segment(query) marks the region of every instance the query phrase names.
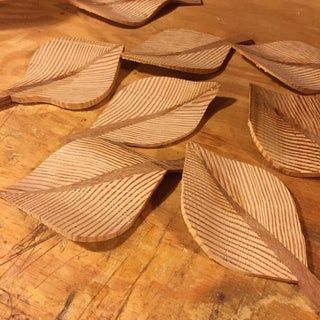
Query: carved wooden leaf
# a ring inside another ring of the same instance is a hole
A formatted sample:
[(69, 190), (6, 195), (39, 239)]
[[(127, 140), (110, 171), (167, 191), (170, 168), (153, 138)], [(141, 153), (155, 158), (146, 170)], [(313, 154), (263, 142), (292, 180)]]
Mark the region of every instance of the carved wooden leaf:
[(78, 135), (74, 135), (71, 139), (75, 139), (84, 136), (99, 136), (105, 139), (123, 143), (134, 146), (145, 147), (153, 147), (168, 144), (187, 136), (194, 131), (201, 119), (211, 101), (215, 98), (220, 85), (215, 82), (198, 82), (166, 77), (149, 77), (137, 81), (126, 87), (113, 97), (104, 111), (90, 129)]
[(222, 157), (194, 143), (188, 143), (182, 185), (182, 210), (185, 221), (194, 238), (210, 257), (228, 268), (236, 269), (249, 274), (288, 281), (298, 281), (301, 288), (316, 305), (320, 308), (320, 281), (308, 270), (307, 265), (305, 242), (301, 229), (294, 201), (287, 188), (278, 178), (264, 170), (255, 166)]
[(157, 34), (138, 46), (138, 47), (122, 54), (124, 59), (146, 64), (193, 73), (205, 74), (214, 72), (220, 69), (230, 50), (231, 46), (229, 42), (213, 35), (185, 29), (168, 29)]
[(75, 6), (114, 22), (134, 27), (140, 26), (146, 23), (162, 8), (169, 3), (194, 4), (201, 4), (202, 0), (69, 0), (69, 2)]
[(247, 221), (237, 211), (229, 201), (229, 196), (247, 211), (250, 217), (265, 228), (294, 254), (302, 263), (306, 264), (305, 242), (301, 230), (294, 202), (285, 186), (274, 176), (260, 168), (247, 164), (227, 159), (207, 150), (196, 144), (188, 144), (183, 179), (183, 189), (182, 202), (183, 214), (190, 231), (209, 256), (223, 265), (237, 269), (251, 274), (286, 280), (295, 280), (295, 277), (261, 238)]
[(253, 140), (264, 157), (269, 161), (278, 169), (287, 174), (297, 176), (315, 177), (320, 176), (320, 96), (304, 96), (289, 94), (283, 94), (264, 89), (255, 85), (251, 85), (251, 99), (249, 119), (248, 123)]
[(111, 44), (74, 38), (65, 37), (56, 39), (44, 44), (36, 51), (31, 60), (26, 74), (24, 78), (9, 88), (6, 95), (0, 95), (0, 103), (11, 97), (11, 101), (22, 103), (44, 102), (54, 104), (61, 107), (69, 109), (82, 109), (90, 107), (96, 104), (109, 95), (112, 89), (120, 64), (120, 55), (123, 49), (122, 45)]
[(30, 174), (12, 186), (2, 191), (1, 196), (57, 232), (72, 240), (85, 242), (102, 241), (116, 236), (124, 232), (131, 226), (162, 179), (168, 169), (179, 169), (162, 162), (150, 159), (145, 156), (136, 153), (120, 145), (116, 145), (99, 138), (86, 138), (77, 140), (65, 145), (48, 158)]
[(278, 79), (292, 88), (303, 93), (311, 94), (320, 92), (320, 49), (299, 41), (279, 41), (265, 44), (245, 46), (246, 45), (237, 45), (235, 48), (243, 55), (254, 63), (260, 68)]

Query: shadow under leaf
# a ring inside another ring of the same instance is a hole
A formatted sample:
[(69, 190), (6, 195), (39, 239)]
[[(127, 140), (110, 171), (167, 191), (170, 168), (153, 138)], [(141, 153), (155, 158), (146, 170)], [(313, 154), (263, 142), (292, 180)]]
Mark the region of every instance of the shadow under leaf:
[(131, 236), (149, 215), (152, 211), (161, 205), (170, 195), (175, 190), (181, 179), (181, 173), (171, 173), (166, 175), (152, 196), (145, 208), (138, 217), (131, 227), (125, 232), (121, 235), (115, 238), (108, 240), (100, 242), (84, 243), (77, 243), (82, 247), (88, 250), (96, 252), (100, 252), (112, 250), (119, 246), (129, 239)]

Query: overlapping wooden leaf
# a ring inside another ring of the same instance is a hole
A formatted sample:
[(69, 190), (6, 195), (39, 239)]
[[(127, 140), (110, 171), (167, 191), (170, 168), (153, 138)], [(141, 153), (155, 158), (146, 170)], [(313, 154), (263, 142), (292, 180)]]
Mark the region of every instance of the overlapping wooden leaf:
[(144, 147), (153, 147), (168, 144), (180, 139), (188, 135), (193, 132), (200, 121), (208, 106), (217, 94), (219, 86), (216, 82), (198, 82), (166, 77), (149, 77), (137, 81), (126, 87), (113, 97), (104, 111), (90, 129), (71, 138), (74, 139), (80, 136), (99, 136), (106, 139), (135, 146)]
[(253, 62), (259, 67), (292, 88), (303, 93), (311, 94), (320, 92), (320, 49), (298, 41), (279, 41), (265, 44), (245, 46), (246, 45), (237, 45), (236, 48), (240, 53)]
[(89, 12), (118, 23), (134, 27), (140, 26), (148, 22), (161, 8), (170, 3), (195, 4), (201, 4), (202, 0), (68, 0), (71, 4)]
[(124, 52), (122, 56), (124, 59), (166, 68), (178, 70), (191, 73), (197, 73), (204, 74), (214, 72), (221, 68), (223, 63), (227, 56), (231, 48), (229, 41), (220, 38), (213, 35), (185, 29), (168, 29), (153, 36), (137, 47), (129, 51)]
[(90, 107), (96, 104), (106, 97), (111, 91), (118, 72), (120, 57), (123, 47), (119, 45), (73, 38), (65, 37), (56, 39), (44, 44), (36, 51), (31, 60), (26, 74), (24, 78), (9, 88), (6, 94), (0, 97), (0, 101), (5, 102), (5, 98), (10, 99), (15, 102), (24, 103), (42, 102), (54, 104), (64, 108), (73, 109), (81, 109)]
[[(260, 236), (259, 228), (264, 228), (269, 234), (286, 248), (303, 264), (307, 264), (304, 238), (302, 234), (294, 202), (288, 190), (277, 178), (266, 171), (257, 167), (222, 157), (196, 144), (188, 144), (183, 177), (182, 208), (184, 218), (190, 231), (196, 240), (209, 256), (226, 267), (233, 268), (250, 274), (285, 280), (297, 280), (295, 275), (269, 246), (269, 242)], [(237, 204), (245, 213), (240, 212), (233, 202)]]
[(255, 85), (251, 85), (251, 98), (249, 120), (249, 128), (254, 141), (263, 156), (277, 168), (288, 175), (312, 177), (320, 176), (320, 96), (304, 96), (289, 94), (283, 94), (264, 89)]
[(165, 166), (146, 157), (138, 154), (120, 145), (116, 145), (99, 138), (86, 138), (77, 140), (65, 145), (48, 158), (30, 174), (12, 186), (2, 191), (1, 196), (27, 213), (33, 216), (52, 229), (70, 239), (83, 242), (102, 241), (116, 236), (122, 233), (131, 226), (162, 179), (166, 171)]

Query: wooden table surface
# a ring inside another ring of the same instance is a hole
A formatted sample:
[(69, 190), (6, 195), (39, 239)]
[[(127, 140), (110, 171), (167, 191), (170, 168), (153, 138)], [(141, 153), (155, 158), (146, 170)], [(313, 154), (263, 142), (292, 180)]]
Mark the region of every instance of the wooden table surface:
[[(247, 276), (227, 269), (208, 259), (188, 232), (180, 211), (181, 175), (175, 174), (167, 176), (140, 217), (129, 231), (114, 240), (93, 244), (80, 244), (69, 241), (49, 230), (4, 200), (0, 201), (0, 319), (184, 319), (304, 319), (319, 319), (315, 309), (295, 285)], [(0, 89), (4, 89), (10, 84), (22, 77), (32, 54), (39, 45), (55, 37), (68, 35), (109, 42), (121, 43), (131, 48), (153, 34), (167, 28), (189, 28), (223, 37), (239, 36), (254, 40), (258, 43), (287, 39), (303, 40), (320, 48), (320, 2), (315, 0), (204, 0), (204, 5), (196, 7), (169, 6), (149, 24), (138, 29), (122, 28), (82, 12), (60, 0), (41, 0), (38, 10), (34, 0), (0, 1)], [(251, 139), (247, 125), (249, 81), (277, 90), (288, 91), (283, 86), (259, 70), (239, 55), (234, 54), (223, 72), (204, 79), (215, 79), (222, 84), (219, 96), (210, 106), (203, 122), (190, 140), (204, 144), (220, 154), (261, 166), (275, 173), (289, 188), (296, 200), (306, 240), (310, 269), (320, 278), (320, 179), (304, 179), (289, 177), (272, 170), (260, 155)], [(0, 187), (6, 186), (27, 174), (60, 146), (65, 136), (82, 130), (90, 125), (105, 107), (105, 102), (90, 110), (74, 112), (43, 104), (31, 105), (13, 105), (0, 111)], [(120, 72), (118, 89), (138, 79), (155, 75), (162, 75), (200, 79), (204, 78), (131, 63), (124, 63)], [(145, 151), (159, 159), (178, 157), (184, 154), (186, 140), (169, 148), (152, 149)]]

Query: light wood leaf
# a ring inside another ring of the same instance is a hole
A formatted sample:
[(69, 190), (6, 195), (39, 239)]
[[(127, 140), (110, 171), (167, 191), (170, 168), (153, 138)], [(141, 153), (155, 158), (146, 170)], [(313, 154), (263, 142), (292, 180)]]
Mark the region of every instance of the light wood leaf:
[(288, 190), (280, 180), (268, 172), (255, 166), (222, 157), (194, 143), (188, 143), (182, 185), (182, 210), (184, 219), (191, 233), (210, 258), (227, 267), (253, 275), (289, 281), (298, 281), (301, 288), (316, 305), (320, 308), (320, 282), (307, 268), (305, 241), (301, 229), (294, 201)]
[(255, 85), (251, 85), (251, 98), (249, 118), (249, 126), (252, 137), (262, 155), (278, 169), (286, 174), (303, 177), (320, 177), (320, 96), (302, 96), (298, 95), (277, 93), (260, 87)]
[(233, 207), (229, 200), (229, 196), (247, 211), (250, 217), (263, 226), (277, 239), (291, 251), (302, 263), (306, 264), (305, 242), (301, 230), (294, 203), (287, 189), (279, 180), (266, 171), (257, 167), (218, 156), (196, 144), (190, 143), (187, 150), (183, 179), (183, 188), (182, 205), (184, 217), (191, 232), (208, 255), (222, 264), (251, 274), (286, 280), (295, 280), (295, 278), (283, 263), (278, 258), (275, 254), (241, 215)]
[(194, 131), (201, 119), (211, 101), (215, 98), (220, 85), (215, 82), (198, 82), (166, 77), (149, 77), (137, 81), (126, 87), (113, 97), (104, 111), (90, 129), (86, 131), (71, 137), (70, 140), (85, 136), (98, 136), (112, 141), (124, 143), (128, 145), (143, 147), (152, 147), (165, 145), (186, 137)]
[(244, 45), (239, 45), (235, 46), (235, 49), (248, 59), (250, 60), (263, 70), (281, 81), (290, 87), (300, 92), (308, 94), (312, 94), (320, 92), (320, 49), (299, 41), (279, 41), (270, 43), (258, 45), (252, 45), (248, 46)]
[(153, 36), (137, 47), (129, 51), (125, 51), (122, 55), (123, 59), (156, 66), (177, 70), (192, 73), (197, 73), (201, 74), (212, 73), (220, 69), (231, 48), (230, 41), (222, 39), (213, 35), (185, 29), (168, 29)]
[(131, 0), (68, 0), (73, 5), (89, 12), (107, 19), (114, 22), (134, 27), (140, 26), (146, 23), (167, 4), (172, 3), (177, 3), (193, 5), (193, 4), (197, 5), (202, 4), (202, 0)]
[(120, 45), (85, 40), (74, 38), (65, 37), (50, 41), (41, 46), (34, 54), (29, 64), (27, 72), (24, 78), (9, 88), (6, 93), (0, 94), (0, 103), (4, 104), (11, 100), (14, 102), (25, 103), (41, 102), (54, 104), (63, 108), (72, 109), (82, 109), (90, 107), (96, 104), (109, 95), (113, 87), (118, 71), (120, 64), (120, 55), (124, 47)]
[(74, 241), (91, 242), (106, 240), (121, 234), (131, 226), (164, 176), (167, 170), (181, 170), (181, 163), (157, 161), (136, 153), (120, 145), (113, 144), (99, 138), (85, 138), (77, 140), (65, 145), (48, 158), (30, 174), (10, 187), (2, 191), (1, 196), (57, 232)]

